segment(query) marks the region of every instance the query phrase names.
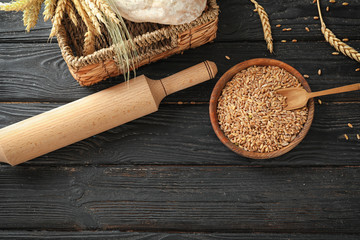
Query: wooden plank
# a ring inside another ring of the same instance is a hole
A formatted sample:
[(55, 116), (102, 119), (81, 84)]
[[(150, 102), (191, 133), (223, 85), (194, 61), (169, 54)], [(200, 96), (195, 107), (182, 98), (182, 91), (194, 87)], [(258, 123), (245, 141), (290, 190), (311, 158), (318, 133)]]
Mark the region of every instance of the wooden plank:
[[(24, 164), (29, 166), (44, 165), (113, 165), (136, 164), (159, 164), (200, 165), (204, 164), (225, 165), (241, 165), (286, 166), (308, 166), (319, 165), (323, 166), (336, 165), (360, 165), (360, 140), (357, 139), (356, 134), (360, 134), (360, 103), (336, 104), (325, 104), (316, 106), (314, 122), (307, 136), (302, 143), (290, 152), (278, 158), (267, 160), (253, 160), (241, 157), (237, 155), (222, 145), (214, 133), (211, 126), (208, 113), (208, 105), (161, 105), (159, 111), (155, 113), (113, 129), (85, 140), (38, 158)], [(42, 112), (55, 108), (59, 104), (0, 104), (0, 127), (6, 126)], [(354, 128), (348, 128), (347, 123), (352, 123)], [(349, 140), (345, 139), (344, 134), (349, 135)]]
[[(318, 15), (316, 5), (309, 1), (303, 1), (289, 0), (285, 1), (277, 0), (275, 1), (258, 1), (267, 11), (272, 26), (273, 38), (277, 41), (284, 39), (290, 40), (294, 39), (301, 40), (323, 40), (324, 38), (321, 33), (319, 20), (314, 20), (313, 17)], [(216, 41), (263, 41), (263, 33), (259, 17), (257, 13), (253, 12), (254, 6), (249, 0), (228, 0), (226, 1), (218, 1), (221, 10), (220, 14), (219, 29), (218, 36)], [(360, 17), (358, 13), (360, 10), (360, 0), (352, 0), (349, 6), (342, 6), (340, 1), (334, 4), (324, 1), (322, 3), (325, 20), (328, 25), (339, 38), (360, 39)], [(10, 43), (17, 42), (46, 42), (50, 33), (51, 23), (43, 21), (41, 16), (35, 29), (29, 34), (25, 32), (22, 20), (22, 14), (14, 12), (1, 12), (0, 17), (0, 42), (6, 42)], [(283, 28), (291, 28), (292, 30), (288, 32), (282, 32)], [(330, 6), (330, 12), (325, 11), (326, 6)], [(308, 33), (304, 27), (308, 27), (312, 30)], [(276, 28), (276, 24), (282, 24), (281, 28)]]
[[(137, 71), (138, 75), (144, 74), (153, 79), (159, 79), (170, 75), (207, 59), (217, 62), (219, 72), (216, 78), (208, 82), (166, 97), (165, 102), (176, 102), (180, 101), (187, 102), (196, 101), (205, 102), (209, 101), (211, 92), (217, 80), (226, 71), (234, 65), (240, 62), (251, 58), (264, 57), (275, 58), (287, 62), (302, 73), (311, 76), (308, 80), (313, 91), (325, 89), (358, 82), (360, 72), (354, 71), (358, 67), (358, 63), (344, 56), (332, 56), (333, 49), (325, 42), (276, 43), (275, 48), (276, 56), (267, 53), (265, 44), (261, 42), (241, 43), (233, 43), (218, 43), (208, 44), (196, 49), (187, 51), (182, 55), (177, 55), (165, 60), (142, 67)], [(0, 101), (48, 101), (65, 102), (72, 101), (116, 84), (122, 81), (122, 76), (105, 81), (90, 87), (80, 87), (76, 81), (71, 76), (56, 44), (0, 44)], [(324, 97), (324, 101), (359, 101), (359, 91), (349, 93)], [(318, 69), (322, 69), (322, 76), (317, 75)], [(225, 59), (225, 56), (230, 56), (230, 60)], [(360, 41), (356, 45), (360, 46)]]
[(0, 219), (2, 230), (84, 230), (156, 231), (245, 232), (350, 234), (360, 234), (359, 198), (360, 169), (356, 167), (269, 168), (230, 166), (155, 166), (83, 167), (21, 167), (0, 166)]
[(0, 235), (1, 239), (76, 239), (81, 239), (85, 240), (90, 239), (96, 239), (109, 240), (113, 239), (132, 240), (153, 240), (166, 239), (189, 240), (215, 239), (220, 240), (296, 240), (336, 240), (340, 239), (347, 240), (358, 240), (360, 236), (359, 235), (339, 234), (341, 235), (333, 234), (291, 234), (257, 233), (162, 233), (140, 232), (103, 231), (78, 231), (72, 232), (50, 231), (0, 231)]
[[(0, 42), (5, 43), (16, 43), (14, 42), (23, 43), (47, 43), (51, 28), (51, 21), (45, 22), (43, 20), (43, 15), (42, 15), (44, 8), (41, 9), (41, 14), (35, 28), (30, 31), (31, 32), (26, 32), (25, 27), (23, 23), (23, 16), (22, 12), (6, 12), (0, 11)], [(1, 2), (9, 2), (12, 0), (4, 0)]]
[[(263, 6), (268, 15), (271, 25), (273, 38), (277, 41), (284, 39), (289, 41), (293, 39), (302, 40), (323, 40), (324, 38), (321, 33), (320, 21), (313, 18), (314, 16), (318, 16), (317, 7), (310, 1), (303, 1), (289, 0), (285, 1), (278, 0), (274, 1), (258, 1), (259, 4)], [(221, 10), (220, 17), (218, 41), (263, 41), (263, 34), (259, 16), (256, 12), (253, 12), (253, 4), (249, 1), (244, 1), (233, 0), (231, 1), (218, 1)], [(340, 0), (333, 4), (326, 1), (322, 1), (322, 9), (324, 18), (329, 28), (341, 38), (359, 39), (359, 33), (354, 33), (352, 28), (360, 30), (359, 20), (360, 1), (351, 1), (351, 6), (342, 6)], [(291, 31), (283, 31), (284, 28), (291, 28)], [(325, 11), (327, 5), (330, 9), (329, 13)], [(310, 31), (306, 32), (305, 27), (309, 27)], [(276, 27), (279, 23), (282, 27)]]

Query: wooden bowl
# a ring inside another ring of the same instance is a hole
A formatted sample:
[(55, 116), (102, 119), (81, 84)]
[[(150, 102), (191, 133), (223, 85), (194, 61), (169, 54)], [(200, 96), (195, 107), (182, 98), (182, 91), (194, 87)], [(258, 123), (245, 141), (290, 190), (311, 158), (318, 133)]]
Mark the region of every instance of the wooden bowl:
[(257, 59), (253, 59), (242, 62), (236, 65), (223, 74), (215, 86), (211, 95), (209, 110), (210, 112), (210, 118), (212, 126), (216, 134), (222, 143), (230, 149), (236, 153), (242, 156), (254, 159), (265, 159), (277, 157), (286, 153), (293, 149), (296, 146), (303, 140), (309, 130), (312, 123), (313, 118), (314, 114), (314, 100), (312, 99), (309, 100), (307, 105), (308, 109), (308, 117), (302, 129), (295, 139), (286, 146), (278, 150), (271, 152), (267, 153), (263, 153), (247, 151), (239, 147), (234, 144), (228, 139), (220, 128), (218, 121), (217, 110), (218, 100), (221, 94), (223, 89), (228, 81), (232, 80), (235, 74), (251, 66), (277, 66), (286, 70), (298, 79), (304, 88), (309, 92), (312, 92), (307, 82), (299, 72), (295, 69), (289, 65), (283, 62), (273, 59), (259, 58)]

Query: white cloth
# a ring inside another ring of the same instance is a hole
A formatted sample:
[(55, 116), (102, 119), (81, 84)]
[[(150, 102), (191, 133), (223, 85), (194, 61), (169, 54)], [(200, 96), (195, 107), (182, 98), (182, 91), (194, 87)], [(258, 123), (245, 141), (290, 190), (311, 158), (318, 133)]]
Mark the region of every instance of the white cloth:
[(122, 17), (131, 21), (136, 22), (150, 22), (175, 25), (182, 24), (190, 22), (194, 20), (201, 15), (204, 10), (206, 6), (206, 0), (115, 0), (118, 9)]

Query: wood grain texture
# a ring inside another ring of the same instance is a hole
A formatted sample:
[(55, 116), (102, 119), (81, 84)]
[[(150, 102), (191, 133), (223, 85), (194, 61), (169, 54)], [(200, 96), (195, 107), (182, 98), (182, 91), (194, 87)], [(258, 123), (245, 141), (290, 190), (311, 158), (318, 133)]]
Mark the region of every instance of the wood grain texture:
[[(253, 58), (263, 57), (268, 58), (275, 58), (291, 65), (301, 73), (309, 75), (308, 81), (312, 90), (316, 91), (359, 82), (360, 73), (354, 70), (359, 67), (356, 62), (344, 56), (332, 56), (332, 47), (325, 42), (301, 43), (280, 43), (275, 46), (276, 56), (267, 53), (263, 43), (255, 42), (248, 43), (242, 42), (236, 43), (218, 43), (208, 44), (199, 48), (187, 51), (182, 55), (177, 55), (141, 68), (137, 72), (138, 76), (143, 74), (152, 79), (161, 79), (205, 60), (210, 60), (216, 62), (219, 70), (215, 79), (208, 82), (165, 97), (164, 102), (189, 102), (193, 101), (208, 102), (213, 88), (220, 76), (237, 63)], [(69, 102), (122, 82), (122, 77), (113, 78), (90, 87), (80, 87), (70, 74), (66, 64), (61, 55), (57, 44), (44, 44), (0, 44), (0, 101), (10, 102), (15, 101), (44, 101)], [(324, 101), (359, 101), (360, 92), (352, 92), (328, 97), (324, 97)], [(322, 69), (322, 76), (317, 75), (318, 69)], [(225, 56), (230, 56), (230, 60), (226, 60)], [(357, 45), (360, 47), (360, 40)]]
[[(44, 43), (48, 42), (49, 35), (51, 30), (51, 21), (45, 22), (43, 20), (43, 15), (42, 15), (44, 8), (42, 8), (40, 12), (39, 19), (36, 25), (36, 27), (29, 32), (26, 32), (22, 19), (22, 12), (6, 12), (0, 11), (0, 42), (4, 43), (15, 43), (13, 42), (22, 43)], [(11, 0), (3, 0), (0, 2), (11, 2)]]
[(360, 196), (358, 189), (360, 182), (360, 168), (345, 167), (315, 168), (271, 168), (230, 166), (226, 167), (206, 166), (163, 166), (81, 167), (16, 167), (0, 166), (0, 195), (1, 203), (0, 220), (2, 230), (43, 230), (47, 229), (58, 230), (90, 230), (181, 231), (185, 229), (189, 231), (214, 232), (220, 231), (229, 232), (317, 233), (359, 234), (360, 225), (358, 200)]
[[(320, 24), (319, 20), (314, 20), (312, 16), (317, 16), (316, 5), (309, 1), (302, 1), (290, 0), (286, 1), (278, 0), (272, 1), (258, 1), (268, 13), (273, 32), (273, 36), (276, 41), (284, 39), (311, 40), (324, 40), (320, 30)], [(219, 28), (217, 42), (230, 41), (263, 41), (263, 34), (259, 16), (254, 10), (254, 6), (249, 0), (227, 0), (225, 1), (218, 1), (221, 10), (219, 18)], [(350, 6), (342, 6), (340, 0), (335, 4), (324, 2), (323, 6), (327, 24), (339, 37), (352, 40), (359, 39), (360, 35), (360, 17), (358, 13), (360, 10), (360, 0), (352, 0)], [(36, 27), (30, 33), (26, 33), (23, 26), (21, 13), (11, 12), (0, 12), (0, 43), (6, 42), (10, 43), (19, 42), (39, 42), (43, 43), (47, 41), (51, 27), (50, 21), (44, 22), (41, 16)], [(283, 28), (293, 28), (288, 32), (282, 32)], [(330, 12), (325, 12), (326, 6), (330, 6)], [(281, 28), (276, 28), (276, 24), (282, 24)], [(309, 27), (311, 31), (307, 32), (304, 27)], [(2, 0), (5, 2), (10, 0)]]
[[(252, 165), (277, 166), (305, 166), (354, 165), (359, 166), (360, 152), (360, 142), (355, 135), (360, 132), (360, 103), (348, 103), (346, 104), (330, 104), (316, 105), (313, 124), (307, 136), (297, 147), (288, 153), (278, 158), (261, 160), (253, 160), (241, 157), (230, 151), (219, 141), (211, 127), (207, 104), (199, 105), (161, 105), (159, 111), (155, 113), (113, 129), (33, 160), (27, 163), (28, 166), (45, 165), (90, 165), (94, 166), (101, 165), (147, 164), (159, 164), (200, 165), (204, 164), (225, 165), (241, 165), (245, 166)], [(36, 103), (32, 104), (0, 104), (0, 128), (37, 114), (59, 106), (58, 104), (45, 104)], [(352, 123), (354, 128), (348, 128), (347, 123)], [(344, 134), (348, 135), (350, 139), (346, 141)]]
[(290, 240), (336, 240), (340, 239), (347, 240), (358, 240), (360, 236), (351, 234), (292, 234), (285, 233), (281, 234), (267, 233), (163, 233), (141, 232), (123, 232), (114, 230), (110, 231), (76, 231), (72, 232), (50, 231), (0, 231), (0, 238), (3, 239), (53, 239), (73, 239), (84, 240), (93, 239), (112, 240), (116, 239), (129, 240), (166, 240), (170, 239), (183, 240), (203, 240), (207, 239), (214, 240)]
[[(259, 17), (249, 0), (220, 0), (220, 18), (218, 36), (214, 42), (141, 68), (137, 72), (153, 79), (163, 78), (207, 59), (217, 62), (219, 70), (216, 79), (167, 97), (158, 112), (100, 134), (16, 167), (0, 164), (0, 239), (123, 239), (138, 240), (169, 239), (237, 239), (262, 240), (279, 239), (354, 240), (360, 238), (360, 174), (359, 170), (360, 142), (355, 136), (360, 133), (360, 92), (321, 97), (322, 105), (316, 102), (314, 122), (307, 136), (299, 146), (280, 158), (269, 160), (252, 160), (239, 157), (221, 144), (211, 128), (207, 103), (215, 83), (223, 73), (236, 64), (251, 58), (268, 57), (286, 62), (303, 74), (309, 75), (308, 83), (314, 91), (360, 82), (359, 64), (343, 56), (332, 56), (333, 48), (325, 42), (320, 30), (320, 22), (312, 17), (318, 14), (312, 0), (304, 1), (258, 0), (269, 14), (274, 39), (275, 55), (267, 52)], [(50, 23), (40, 20), (36, 28), (29, 33), (25, 32), (20, 13), (0, 13), (0, 128), (122, 82), (122, 77), (113, 78), (91, 87), (80, 87), (70, 74), (55, 39), (49, 44)], [(349, 45), (360, 50), (360, 0), (353, 0), (345, 7), (340, 0), (331, 5), (327, 0), (322, 3), (323, 8), (330, 7), (330, 12), (322, 11), (327, 25), (339, 38), (350, 38)], [(318, 69), (322, 69), (322, 76), (317, 75)], [(293, 29), (284, 32), (283, 28)], [(354, 128), (347, 127), (350, 122)]]

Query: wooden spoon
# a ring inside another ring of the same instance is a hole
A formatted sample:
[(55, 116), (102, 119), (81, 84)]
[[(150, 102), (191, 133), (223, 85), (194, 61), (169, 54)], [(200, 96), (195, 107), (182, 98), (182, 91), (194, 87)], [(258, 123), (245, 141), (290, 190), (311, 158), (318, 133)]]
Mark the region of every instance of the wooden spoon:
[(291, 110), (303, 107), (307, 104), (307, 101), (311, 98), (326, 95), (328, 95), (351, 91), (360, 90), (360, 83), (356, 83), (358, 84), (354, 84), (336, 88), (315, 92), (307, 92), (305, 89), (301, 88), (288, 88), (277, 90), (276, 92), (286, 97), (286, 100), (287, 106), (284, 110)]

